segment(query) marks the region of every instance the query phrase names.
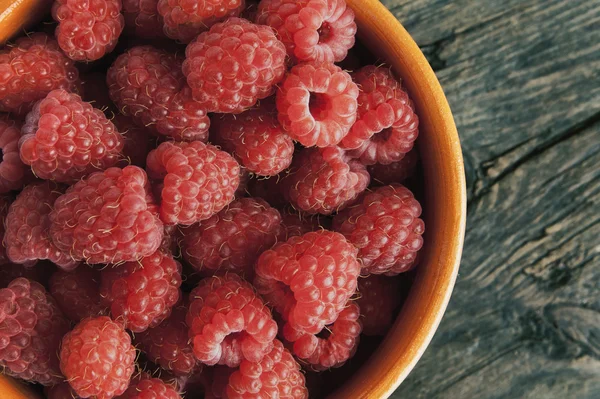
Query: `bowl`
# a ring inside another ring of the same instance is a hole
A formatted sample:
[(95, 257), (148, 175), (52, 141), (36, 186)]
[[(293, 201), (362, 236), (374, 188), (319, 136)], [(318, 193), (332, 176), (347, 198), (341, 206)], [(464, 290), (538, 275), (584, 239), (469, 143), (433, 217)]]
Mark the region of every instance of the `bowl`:
[[(358, 37), (377, 57), (389, 64), (396, 75), (401, 78), (413, 101), (420, 120), (420, 133), (418, 144), (422, 163), (425, 193), (424, 214), (426, 230), (425, 243), (421, 253), (421, 260), (407, 298), (393, 326), (379, 347), (355, 375), (329, 397), (334, 398), (388, 398), (411, 371), (428, 346), (443, 316), (454, 286), (459, 266), (464, 239), (466, 216), (466, 187), (462, 154), (459, 139), (450, 108), (435, 74), (417, 45), (409, 34), (389, 11), (377, 0), (345, 0), (354, 11), (359, 28)], [(42, 0), (23, 0), (15, 2), (0, 0), (0, 43), (17, 32), (22, 28), (20, 16), (32, 16), (31, 11), (46, 1)], [(0, 376), (0, 392), (3, 399), (30, 399), (37, 398), (26, 386), (8, 377)]]

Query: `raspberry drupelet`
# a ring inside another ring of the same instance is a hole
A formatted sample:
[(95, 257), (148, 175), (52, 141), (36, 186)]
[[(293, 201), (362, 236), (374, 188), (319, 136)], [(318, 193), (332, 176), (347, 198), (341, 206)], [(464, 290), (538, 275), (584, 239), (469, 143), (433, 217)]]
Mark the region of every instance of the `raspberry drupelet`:
[(152, 39), (165, 37), (163, 30), (163, 20), (157, 9), (158, 4), (158, 0), (122, 0), (123, 4), (123, 12), (125, 23), (125, 31), (141, 38)]
[(50, 292), (57, 302), (59, 307), (70, 320), (76, 323), (87, 317), (92, 317), (106, 314), (107, 310), (102, 301), (99, 290), (100, 278), (100, 272), (89, 267), (83, 266), (69, 272), (61, 270), (55, 272), (50, 279), (49, 286)]
[(18, 143), (21, 135), (21, 128), (19, 124), (6, 118), (5, 120), (0, 119), (0, 194), (8, 193), (13, 190), (18, 190), (22, 188), (25, 182), (30, 177), (30, 172), (20, 159)]
[(274, 308), (292, 328), (311, 334), (318, 334), (325, 326), (333, 323), (338, 317), (355, 291), (360, 270), (360, 265), (356, 257), (357, 249), (340, 234), (325, 230), (293, 237), (264, 252), (257, 261), (254, 284), (257, 290)]
[(349, 49), (354, 45), (357, 28), (354, 18), (354, 13), (351, 8), (347, 6), (345, 0), (261, 0), (255, 20), (259, 23), (268, 25), (276, 29), (291, 58), (296, 61), (340, 62), (345, 58)]
[(213, 365), (217, 364), (235, 367), (239, 366), (241, 361), (245, 359), (251, 362), (258, 362), (271, 351), (277, 331), (277, 325), (271, 315), (270, 311), (256, 293), (251, 285), (236, 275), (231, 273), (221, 276), (215, 276), (204, 279), (198, 285), (190, 294), (190, 305), (186, 319), (187, 324), (190, 328), (189, 336), (193, 343), (194, 354), (199, 361), (207, 365)]
[(17, 278), (10, 283), (7, 288), (0, 289), (0, 357), (0, 364), (5, 374), (45, 385), (55, 385), (63, 380), (59, 367), (59, 362), (57, 354), (62, 336), (69, 330), (69, 323), (57, 306), (54, 300), (39, 283), (23, 278)]
[(320, 147), (326, 147), (338, 144), (348, 133), (355, 122), (357, 114), (357, 98), (360, 91), (348, 73), (332, 63), (305, 63), (297, 65), (290, 70), (277, 92), (276, 103), (279, 121), (287, 133), (295, 140), (307, 147), (315, 146)]
[(69, 188), (66, 193), (58, 198), (50, 215), (51, 224), (50, 233), (55, 245), (76, 260), (84, 260), (91, 264), (118, 263), (137, 260), (155, 252), (161, 244), (163, 237), (163, 226), (158, 216), (158, 208), (153, 199), (146, 173), (136, 166), (128, 166), (124, 168), (110, 168), (102, 172), (93, 173)]
[(150, 178), (157, 181), (160, 194), (160, 214), (162, 221), (166, 224), (174, 224), (189, 225), (208, 218), (222, 209), (233, 200), (239, 184), (240, 174), (240, 166), (231, 155), (209, 144), (205, 144), (199, 141), (189, 142), (163, 142), (147, 156), (147, 168)]
[(118, 265), (105, 267), (101, 272), (101, 281), (100, 294), (105, 302), (110, 308), (112, 318), (135, 333), (144, 331), (150, 328), (155, 327), (168, 318), (174, 305), (178, 302), (181, 296), (180, 286), (182, 282), (181, 271), (181, 265), (170, 255), (159, 250), (154, 253), (139, 260)]
[(394, 312), (400, 303), (400, 287), (396, 278), (374, 274), (367, 277), (358, 278), (358, 290), (356, 302), (360, 307), (363, 330), (362, 334), (372, 336), (385, 335), (393, 323), (394, 317)]
[(121, 0), (103, 0), (85, 1), (55, 0), (52, 9), (52, 16), (58, 23), (55, 33), (58, 43), (67, 56), (74, 60), (81, 61), (92, 61), (97, 60), (113, 50), (124, 27), (124, 18), (121, 12), (122, 4)]
[(158, 0), (158, 11), (164, 20), (164, 31), (167, 36), (183, 43), (188, 43), (196, 37), (200, 33), (208, 29), (217, 22), (221, 22), (230, 17), (234, 17), (239, 16), (245, 6), (245, 0), (200, 0), (196, 1), (174, 0)]
[(73, 90), (77, 87), (79, 73), (73, 62), (60, 51), (58, 44), (55, 40), (42, 33), (37, 33), (18, 39), (14, 46), (7, 46), (0, 51), (0, 112), (11, 112), (23, 116), (30, 111), (35, 102), (45, 97), (51, 90), (58, 89)]
[(117, 58), (109, 69), (106, 80), (110, 91), (110, 97), (121, 113), (132, 118), (135, 123), (159, 136), (165, 136), (184, 141), (207, 140), (210, 121), (203, 106), (192, 99), (192, 92), (186, 83), (185, 77), (181, 70), (182, 59), (165, 51), (157, 49), (151, 46), (137, 46), (131, 48)]
[(50, 219), (49, 215), (53, 208), (54, 201), (62, 194), (64, 189), (50, 182), (31, 183), (25, 187), (10, 206), (6, 217), (5, 226), (4, 244), (8, 258), (14, 263), (32, 265), (38, 260), (47, 259), (66, 270), (72, 270), (80, 264), (72, 258), (69, 253), (61, 250), (54, 244), (50, 236)]
[(417, 259), (417, 255), (423, 244), (424, 223), (419, 217), (421, 213), (421, 207), (410, 190), (398, 184), (381, 187), (372, 192), (367, 193), (354, 205), (341, 212), (334, 217), (334, 230), (341, 233), (359, 249), (358, 256), (362, 263), (362, 274), (385, 274), (391, 276), (407, 271), (415, 265)]
[(192, 90), (194, 99), (206, 108), (208, 112), (229, 113), (240, 113), (252, 106), (259, 100), (267, 97), (274, 93), (275, 87), (282, 79), (285, 73), (285, 47), (277, 38), (274, 31), (268, 26), (256, 25), (246, 20), (238, 18), (231, 18), (224, 22), (213, 25), (208, 32), (203, 32), (186, 47), (186, 59), (183, 64), (183, 71)]
[(35, 175), (43, 179), (67, 183), (73, 183), (92, 172), (105, 169), (116, 164), (121, 156), (124, 140), (112, 122), (108, 120), (103, 112), (84, 101), (78, 95), (59, 89), (51, 92), (42, 100), (37, 103), (28, 115), (22, 129), (19, 145), (21, 159), (25, 164), (30, 165)]
[(218, 273), (232, 272), (251, 280), (254, 274), (254, 265), (258, 257), (263, 251), (272, 247), (276, 242), (282, 230), (280, 213), (261, 199), (249, 198), (243, 198), (233, 202), (225, 209), (208, 219), (186, 230), (183, 242), (183, 256), (196, 270), (205, 275), (212, 275)]
[(398, 80), (394, 78), (389, 68), (379, 67), (371, 65), (362, 68), (353, 75), (354, 80), (361, 89), (358, 100), (357, 120), (348, 134), (340, 143), (341, 147), (350, 150), (349, 155), (360, 160), (364, 165), (383, 164), (388, 164), (399, 161), (411, 150), (418, 135), (419, 120), (414, 111), (412, 102)]
[(371, 177), (371, 182), (380, 185), (387, 185), (395, 183), (401, 183), (413, 176), (419, 159), (419, 155), (417, 150), (414, 148), (406, 154), (401, 160), (386, 165), (382, 164), (376, 164), (368, 166), (367, 169)]
[(342, 209), (358, 197), (368, 186), (370, 178), (365, 166), (359, 162), (351, 159), (338, 147), (329, 147), (324, 149), (314, 148), (305, 149), (294, 158), (290, 174), (283, 182), (285, 196), (296, 209), (311, 214), (319, 213), (326, 215), (336, 212)]
[(166, 383), (162, 380), (158, 378), (145, 378), (134, 384), (130, 385), (130, 386), (123, 395), (119, 396), (119, 399), (182, 399), (182, 396), (176, 391), (174, 387)]
[(76, 394), (84, 398), (110, 399), (124, 393), (128, 386), (135, 367), (136, 350), (131, 343), (131, 338), (121, 326), (106, 316), (85, 319), (75, 326), (75, 328), (63, 337), (60, 353), (60, 368), (64, 375)]

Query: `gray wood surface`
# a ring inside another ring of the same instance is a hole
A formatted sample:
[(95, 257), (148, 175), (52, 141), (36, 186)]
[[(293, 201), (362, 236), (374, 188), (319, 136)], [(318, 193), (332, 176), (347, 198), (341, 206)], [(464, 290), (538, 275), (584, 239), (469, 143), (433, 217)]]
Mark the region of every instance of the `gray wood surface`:
[(600, 0), (382, 0), (419, 43), (433, 65), (451, 104), (463, 146), (468, 183), (469, 208), (466, 243), (460, 273), (450, 306), (433, 341), (416, 368), (392, 397), (397, 398), (600, 398)]

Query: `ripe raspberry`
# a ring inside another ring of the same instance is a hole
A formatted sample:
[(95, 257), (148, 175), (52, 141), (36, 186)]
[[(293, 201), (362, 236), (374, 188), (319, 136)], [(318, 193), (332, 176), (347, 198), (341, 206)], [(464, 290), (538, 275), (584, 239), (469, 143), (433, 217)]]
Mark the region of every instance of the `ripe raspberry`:
[(6, 121), (0, 120), (0, 193), (6, 193), (15, 190), (20, 190), (23, 186), (25, 181), (29, 176), (28, 169), (23, 163), (20, 158), (18, 144), (21, 134), (19, 125), (12, 121)]
[(79, 61), (92, 61), (97, 60), (113, 50), (124, 27), (124, 18), (121, 12), (122, 5), (121, 0), (100, 0), (75, 2), (70, 0), (55, 0), (52, 9), (52, 16), (58, 23), (55, 34), (61, 48), (71, 59)]
[(245, 0), (200, 0), (196, 1), (174, 0), (158, 0), (158, 10), (160, 14), (164, 19), (164, 31), (167, 36), (183, 43), (188, 43), (194, 39), (200, 33), (206, 30), (218, 22), (224, 21), (230, 17), (239, 16), (245, 5)]
[(290, 238), (286, 243), (277, 244), (273, 249), (263, 252), (257, 262), (254, 284), (258, 291), (293, 328), (313, 334), (319, 333), (325, 326), (334, 322), (356, 289), (358, 276), (360, 272), (360, 265), (356, 258), (357, 250), (340, 234), (325, 230)]
[(119, 396), (119, 399), (181, 399), (182, 397), (172, 386), (167, 384), (160, 379), (156, 378), (151, 378), (149, 379), (143, 379), (136, 384), (132, 384), (123, 395)]
[(158, 4), (158, 0), (123, 0), (123, 11), (125, 22), (125, 30), (138, 37), (149, 39), (162, 38), (165, 36), (163, 32), (163, 20), (157, 9)]
[(241, 18), (231, 18), (225, 22), (213, 25), (208, 32), (202, 33), (186, 47), (186, 59), (183, 64), (183, 71), (192, 90), (194, 99), (206, 108), (208, 112), (231, 113), (240, 113), (252, 106), (260, 99), (270, 96), (274, 91), (274, 86), (282, 80), (285, 72), (285, 48), (270, 27), (257, 25)]
[(29, 280), (37, 282), (48, 288), (48, 282), (51, 276), (55, 272), (56, 268), (55, 265), (48, 261), (41, 261), (30, 267), (25, 267), (24, 265), (9, 263), (3, 264), (0, 268), (0, 288), (5, 288), (15, 279), (21, 277), (27, 278)]
[(229, 399), (265, 398), (298, 399), (308, 399), (309, 395), (307, 390), (304, 376), (298, 363), (280, 341), (275, 340), (273, 348), (258, 364), (243, 360), (239, 368), (230, 376), (224, 395)]
[(46, 399), (80, 399), (80, 398), (71, 387), (68, 382), (62, 382), (58, 384), (50, 387), (46, 387), (44, 390), (45, 396), (46, 394)]
[(181, 59), (164, 51), (148, 46), (138, 46), (129, 49), (126, 53), (120, 55), (108, 70), (107, 81), (110, 91), (110, 97), (117, 106), (122, 114), (131, 117), (138, 126), (146, 128), (157, 135), (172, 137), (177, 140), (192, 141), (197, 140), (206, 141), (208, 137), (209, 119), (204, 108), (192, 99), (192, 91), (187, 85), (181, 69)]
[(106, 316), (101, 316), (82, 321), (63, 338), (60, 353), (60, 367), (73, 389), (79, 396), (87, 398), (92, 396), (98, 399), (110, 399), (124, 393), (127, 388), (134, 370), (136, 353), (135, 349), (131, 344), (131, 338), (121, 326)]
[[(0, 196), (0, 243), (4, 243), (5, 229), (5, 224), (6, 216), (8, 212), (12, 199), (7, 196)], [(8, 258), (6, 254), (6, 249), (4, 245), (0, 245), (0, 265), (10, 264), (10, 260)], [(0, 274), (3, 270), (0, 266)], [(1, 289), (4, 286), (0, 286)]]
[(297, 209), (309, 213), (331, 214), (342, 209), (355, 199), (368, 186), (370, 179), (369, 175), (364, 166), (355, 160), (348, 159), (343, 150), (335, 146), (322, 149), (314, 148), (304, 150), (294, 158), (290, 174), (284, 183), (287, 188), (284, 192), (291, 203)]
[(191, 344), (188, 338), (188, 328), (185, 322), (187, 310), (186, 306), (178, 306), (173, 309), (171, 316), (159, 325), (146, 331), (136, 335), (136, 340), (139, 344), (140, 349), (147, 355), (149, 360), (158, 365), (163, 369), (171, 372), (177, 376), (188, 376), (199, 370), (199, 367), (194, 356)]
[(271, 207), (263, 199), (243, 198), (233, 202), (224, 210), (197, 225), (190, 227), (185, 233), (183, 244), (183, 254), (186, 260), (196, 269), (204, 275), (211, 275), (218, 273), (232, 272), (250, 279), (254, 276), (254, 265), (258, 257), (263, 251), (272, 247), (276, 242), (282, 231), (281, 216), (277, 210)]
[(50, 292), (57, 302), (59, 307), (70, 320), (76, 323), (87, 317), (92, 317), (107, 314), (107, 308), (101, 304), (101, 299), (99, 291), (100, 273), (92, 268), (82, 266), (71, 272), (57, 271), (53, 274), (50, 280)]
[(123, 154), (123, 166), (132, 165), (138, 166), (144, 168), (146, 164), (146, 158), (150, 151), (156, 146), (155, 144), (156, 138), (150, 135), (148, 129), (137, 126), (129, 117), (119, 114), (113, 120), (114, 124), (122, 134), (124, 139)]
[(345, 58), (349, 49), (354, 46), (357, 28), (354, 18), (354, 13), (346, 4), (345, 0), (262, 0), (259, 5), (257, 16), (257, 23), (268, 25), (276, 29), (287, 49), (288, 53), (293, 60), (298, 61), (339, 62)]
[(334, 229), (342, 234), (359, 249), (358, 256), (363, 266), (362, 273), (394, 275), (407, 271), (415, 265), (418, 252), (423, 244), (424, 223), (419, 217), (421, 213), (421, 206), (410, 191), (402, 185), (396, 184), (381, 187), (363, 196), (357, 204), (340, 213), (334, 217)]
[(180, 263), (173, 259), (172, 255), (157, 251), (155, 253), (140, 260), (106, 268), (101, 271), (101, 284), (100, 293), (106, 304), (110, 306), (111, 314), (113, 319), (124, 324), (126, 328), (137, 333), (157, 326), (170, 316), (171, 310), (181, 297), (180, 287), (182, 282)]
[(212, 123), (215, 133), (215, 142), (231, 153), (239, 160), (241, 164), (251, 172), (264, 176), (272, 176), (276, 175), (290, 166), (294, 150), (293, 140), (288, 136), (272, 114), (262, 109), (247, 111), (239, 115), (225, 115), (221, 118), (213, 118)]
[(262, 300), (255, 292), (252, 286), (234, 274), (226, 274), (222, 276), (214, 276), (202, 280), (190, 295), (191, 302), (186, 319), (187, 325), (190, 326), (189, 336), (193, 343), (194, 354), (199, 361), (208, 365), (220, 364), (235, 367), (239, 366), (241, 361), (245, 359), (252, 362), (258, 362), (271, 351), (277, 331), (277, 325), (273, 319), (269, 310), (264, 304)]
[(5, 374), (45, 385), (52, 385), (60, 382), (62, 378), (59, 368), (57, 353), (62, 336), (68, 331), (68, 323), (52, 298), (40, 284), (24, 278), (17, 278), (11, 282), (7, 288), (0, 289), (0, 364)]
[(372, 165), (376, 163), (387, 164), (399, 161), (411, 150), (418, 135), (418, 118), (414, 111), (411, 101), (399, 82), (394, 78), (389, 69), (371, 65), (364, 67), (355, 73), (353, 77), (355, 81), (361, 88), (358, 100), (357, 120), (348, 134), (340, 144), (344, 149), (351, 149), (349, 155), (360, 160), (364, 165)]
[(306, 63), (297, 65), (291, 69), (277, 92), (276, 102), (279, 122), (291, 137), (307, 147), (315, 146), (320, 147), (326, 147), (338, 144), (349, 132), (357, 117), (357, 99), (359, 92), (357, 85), (353, 82), (349, 74), (334, 64), (327, 64)]
[(363, 330), (363, 334), (371, 336), (385, 335), (393, 323), (394, 312), (400, 303), (400, 294), (398, 281), (394, 278), (378, 275), (371, 275), (364, 278), (359, 278), (358, 283), (358, 298), (356, 301), (360, 307)]
[(50, 221), (49, 216), (55, 201), (62, 193), (63, 189), (50, 182), (31, 184), (25, 187), (10, 206), (5, 223), (4, 244), (8, 258), (14, 263), (31, 265), (40, 259), (47, 259), (66, 270), (71, 270), (78, 266), (78, 262), (72, 259), (68, 252), (62, 251), (54, 245), (50, 237)]
[(94, 108), (78, 96), (60, 89), (50, 92), (44, 99), (37, 103), (27, 117), (19, 144), (21, 158), (25, 164), (31, 165), (33, 172), (40, 178), (59, 182), (72, 183), (94, 171), (103, 170), (117, 163), (123, 147), (123, 139), (112, 122), (108, 120), (102, 111)]
[(401, 183), (413, 175), (419, 158), (418, 152), (414, 148), (410, 151), (399, 161), (393, 162), (387, 165), (380, 164), (370, 165), (367, 169), (371, 177), (372, 182), (376, 182), (380, 185), (387, 185), (395, 183)]
[(205, 144), (199, 141), (189, 143), (181, 142), (164, 142), (149, 154), (147, 160), (147, 168), (150, 178), (162, 181), (160, 215), (165, 224), (174, 224), (189, 225), (208, 218), (222, 209), (234, 199), (235, 192), (239, 184), (240, 169), (238, 163), (227, 153), (211, 145)]
[(355, 302), (349, 302), (339, 315), (337, 319), (329, 329), (325, 330), (326, 338), (321, 338), (317, 335), (309, 334), (293, 329), (288, 323), (284, 328), (284, 336), (289, 342), (294, 342), (293, 349), (293, 353), (299, 358), (311, 365), (312, 370), (319, 371), (341, 366), (354, 355), (358, 346), (361, 330), (361, 325), (359, 321), (360, 313), (360, 308)]
[(157, 207), (153, 200), (146, 174), (143, 169), (133, 166), (122, 168), (110, 168), (102, 172), (96, 172), (70, 187), (65, 194), (58, 198), (50, 215), (51, 225), (50, 231), (54, 244), (61, 250), (66, 252), (76, 260), (84, 260), (89, 263), (117, 263), (136, 260), (154, 253), (160, 245), (163, 238), (163, 227), (158, 217)]

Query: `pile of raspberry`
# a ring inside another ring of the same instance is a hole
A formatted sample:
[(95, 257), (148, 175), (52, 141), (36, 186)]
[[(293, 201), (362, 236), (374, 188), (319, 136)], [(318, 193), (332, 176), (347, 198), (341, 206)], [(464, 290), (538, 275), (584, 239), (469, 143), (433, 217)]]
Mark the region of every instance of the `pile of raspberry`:
[[(337, 65), (347, 57), (364, 60), (353, 47), (357, 29), (353, 12), (343, 0), (282, 0), (242, 1), (123, 0), (74, 1), (54, 0), (55, 37), (39, 31), (0, 49), (0, 272), (0, 365), (5, 374), (42, 386), (47, 398), (186, 398), (202, 390), (207, 398), (308, 398), (307, 376), (334, 368), (350, 374), (362, 335), (383, 337), (391, 327), (405, 295), (401, 292), (419, 260), (424, 230), (420, 204), (409, 187), (415, 187), (419, 156), (414, 146), (419, 127), (414, 105), (399, 79), (384, 65), (363, 65), (349, 72)], [(47, 33), (51, 24), (44, 21), (39, 28)]]

